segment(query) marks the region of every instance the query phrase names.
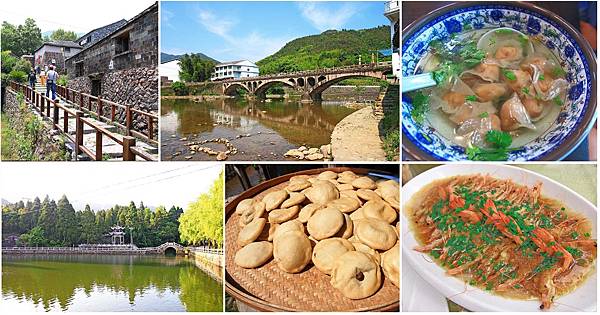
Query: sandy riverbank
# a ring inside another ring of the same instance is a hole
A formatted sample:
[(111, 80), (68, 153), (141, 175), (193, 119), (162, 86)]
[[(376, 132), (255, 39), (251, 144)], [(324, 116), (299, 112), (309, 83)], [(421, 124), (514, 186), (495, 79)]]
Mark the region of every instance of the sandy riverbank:
[(332, 133), (331, 138), (332, 153), (334, 161), (386, 161), (386, 157), (381, 139), (379, 133), (379, 125), (381, 118), (373, 115), (371, 107), (365, 107), (349, 115), (340, 121), (335, 127)]

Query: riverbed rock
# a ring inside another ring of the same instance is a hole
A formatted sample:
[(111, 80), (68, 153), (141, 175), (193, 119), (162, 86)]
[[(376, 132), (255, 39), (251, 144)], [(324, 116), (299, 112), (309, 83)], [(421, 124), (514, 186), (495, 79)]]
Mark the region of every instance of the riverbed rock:
[(309, 150), (308, 148), (308, 152), (309, 156), (310, 154), (314, 154), (319, 152), (319, 149), (317, 148), (310, 148)]
[(288, 151), (284, 154), (284, 157), (292, 157), (298, 159), (303, 159), (304, 157), (304, 153), (297, 149), (292, 149)]
[(218, 161), (222, 161), (227, 159), (228, 158), (227, 154), (226, 154), (223, 152), (219, 152), (216, 157)]
[(323, 159), (323, 154), (319, 153), (315, 153), (311, 154), (307, 156), (306, 157), (307, 160), (311, 160), (311, 161)]
[(331, 144), (326, 144), (328, 145), (322, 145), (320, 148), (321, 154), (322, 154), (326, 157), (330, 156), (331, 154)]
[(302, 152), (303, 151), (307, 150), (308, 148), (306, 146), (302, 146), (297, 149), (297, 150)]

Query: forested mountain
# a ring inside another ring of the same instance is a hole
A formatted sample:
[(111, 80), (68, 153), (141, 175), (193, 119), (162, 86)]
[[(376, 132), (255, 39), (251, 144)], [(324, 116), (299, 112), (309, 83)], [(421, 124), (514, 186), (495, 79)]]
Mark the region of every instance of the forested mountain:
[(112, 226), (117, 225), (127, 227), (126, 241), (129, 241), (131, 226), (134, 237), (134, 243), (140, 247), (156, 246), (166, 242), (180, 242), (179, 231), (179, 217), (183, 214), (183, 209), (176, 207), (172, 207), (168, 210), (160, 206), (153, 211), (141, 202), (138, 206), (133, 202), (126, 206), (116, 205), (108, 209), (94, 211), (87, 205), (83, 211), (76, 211), (65, 195), (57, 201), (53, 200), (47, 196), (42, 200), (37, 197), (32, 201), (12, 203), (2, 206), (2, 230), (4, 237), (8, 235), (19, 235), (19, 245), (26, 246), (68, 246), (86, 243), (105, 243), (110, 241), (106, 235)]
[(257, 62), (261, 74), (266, 74), (297, 71), (357, 64), (359, 53), (362, 57), (362, 62), (370, 62), (372, 51), (390, 48), (390, 31), (389, 26), (380, 26), (374, 28), (359, 30), (329, 30), (319, 34), (298, 38), (289, 42), (276, 53)]
[[(165, 53), (161, 52), (161, 63), (165, 63), (173, 60), (180, 59), (180, 58), (185, 55), (177, 55)], [(193, 53), (193, 55), (196, 55), (203, 59), (211, 61), (215, 63), (219, 63), (220, 62), (202, 53)]]

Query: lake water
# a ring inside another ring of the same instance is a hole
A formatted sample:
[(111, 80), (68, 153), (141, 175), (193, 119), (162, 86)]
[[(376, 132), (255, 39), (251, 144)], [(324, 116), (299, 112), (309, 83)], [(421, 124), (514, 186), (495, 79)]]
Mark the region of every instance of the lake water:
[(144, 256), (108, 255), (2, 255), (2, 307), (17, 311), (155, 311), (159, 312), (182, 311), (222, 311), (223, 300), (222, 285), (195, 266), (192, 260), (183, 257)]
[[(191, 154), (185, 143), (216, 138), (226, 138), (238, 149), (238, 153), (229, 157), (230, 160), (285, 160), (283, 154), (289, 150), (304, 145), (315, 147), (330, 143), (331, 134), (336, 124), (357, 109), (343, 106), (341, 102), (325, 102), (318, 104), (303, 104), (297, 101), (274, 100), (270, 102), (251, 101), (237, 98), (198, 102), (187, 100), (161, 100), (161, 135), (163, 160), (183, 160), (191, 155), (191, 160), (215, 160), (215, 157), (202, 153)], [(221, 144), (208, 143), (203, 145), (219, 151), (226, 151), (225, 145)], [(173, 157), (176, 152), (181, 153)]]

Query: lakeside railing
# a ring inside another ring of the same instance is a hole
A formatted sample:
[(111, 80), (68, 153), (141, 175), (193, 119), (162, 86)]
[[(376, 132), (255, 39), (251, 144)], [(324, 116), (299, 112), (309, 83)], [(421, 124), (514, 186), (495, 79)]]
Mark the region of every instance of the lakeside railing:
[(223, 255), (224, 253), (223, 249), (221, 248), (215, 248), (203, 246), (199, 247), (187, 247), (189, 250), (198, 252), (210, 254)]
[[(95, 116), (98, 120), (111, 123), (125, 130), (127, 136), (133, 135), (144, 139), (158, 146), (157, 136), (155, 133), (155, 126), (158, 126), (158, 115), (133, 108), (129, 105), (123, 105), (86, 93), (69, 88), (65, 86), (57, 85), (57, 94), (63, 98), (78, 106), (80, 110)], [(133, 125), (133, 116), (136, 114), (142, 116), (147, 125), (146, 131), (138, 130)], [(119, 112), (124, 113), (125, 117), (122, 123), (117, 116)], [(108, 116), (104, 111), (104, 106), (108, 106), (109, 110)], [(95, 112), (93, 109), (93, 103), (95, 103)]]
[(264, 75), (253, 77), (247, 77), (236, 79), (230, 79), (217, 81), (223, 83), (231, 82), (250, 81), (254, 81), (262, 79), (283, 78), (291, 77), (296, 76), (317, 75), (332, 74), (343, 73), (355, 71), (367, 71), (392, 68), (392, 61), (385, 61), (383, 62), (371, 63), (367, 63), (360, 65), (354, 65), (331, 68), (323, 68), (312, 70), (299, 71), (293, 72), (272, 74), (268, 75)]
[[(46, 118), (52, 122), (52, 129), (62, 132), (74, 145), (76, 155), (84, 154), (94, 161), (100, 161), (104, 158), (102, 150), (103, 144), (103, 137), (107, 137), (123, 147), (122, 158), (125, 161), (132, 161), (136, 160), (136, 156), (148, 161), (155, 161), (156, 159), (150, 154), (136, 147), (136, 138), (128, 135), (123, 136), (119, 134), (112, 132), (99, 125), (94, 121), (85, 117), (83, 111), (70, 109), (56, 100), (52, 100), (44, 95), (36, 91), (29, 86), (12, 81), (9, 86), (15, 91), (23, 94), (26, 102), (38, 111), (42, 118)], [(96, 146), (94, 151), (84, 146), (84, 126), (88, 126), (94, 130), (96, 137)], [(73, 136), (69, 131), (69, 118), (75, 118), (75, 131)], [(63, 111), (62, 123), (59, 119), (59, 110)]]

